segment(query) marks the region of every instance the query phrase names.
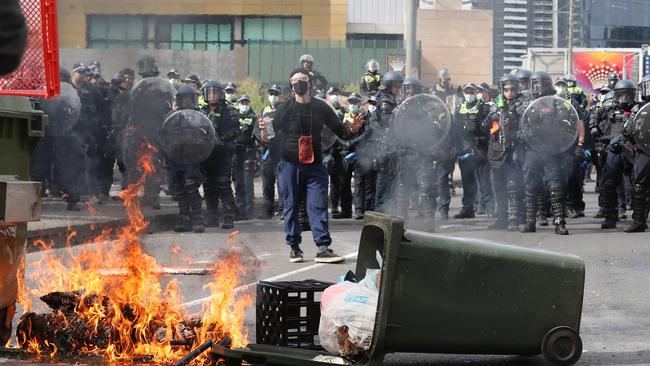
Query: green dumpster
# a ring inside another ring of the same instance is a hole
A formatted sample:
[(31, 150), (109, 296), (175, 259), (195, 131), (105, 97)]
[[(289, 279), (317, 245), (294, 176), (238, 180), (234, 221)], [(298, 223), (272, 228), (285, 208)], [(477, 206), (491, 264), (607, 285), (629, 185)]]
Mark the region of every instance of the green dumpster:
[[(453, 238), (434, 234), (405, 230), (402, 219), (375, 213), (367, 213), (361, 235), (356, 271), (358, 278), (364, 277), (367, 268), (379, 268), (376, 252), (381, 254), (383, 261), (378, 305), (372, 344), (367, 365), (381, 365), (386, 354), (395, 352), (524, 355), (542, 354), (552, 365), (571, 365), (578, 361), (583, 350), (579, 333), (584, 287), (584, 262), (580, 257), (498, 244), (476, 239)], [(283, 356), (286, 365), (298, 364), (296, 360), (302, 358), (304, 365), (322, 364), (310, 361), (317, 353), (302, 351), (292, 351), (277, 347), (260, 347), (252, 344), (246, 351), (213, 349), (217, 357), (230, 358), (268, 365), (282, 365)]]
[(47, 116), (42, 111), (33, 109), (31, 102), (28, 97), (0, 96), (0, 175), (6, 175), (17, 176), (23, 180), (29, 180), (29, 170), (32, 153), (40, 139), (43, 135), (45, 126), (47, 125)]

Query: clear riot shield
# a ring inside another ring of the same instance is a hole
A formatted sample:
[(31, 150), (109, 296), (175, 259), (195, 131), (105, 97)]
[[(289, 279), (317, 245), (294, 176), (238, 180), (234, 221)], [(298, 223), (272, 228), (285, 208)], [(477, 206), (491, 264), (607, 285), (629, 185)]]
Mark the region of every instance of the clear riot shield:
[(419, 94), (408, 98), (401, 103), (394, 111), (394, 119), (393, 123), (394, 135), (401, 147), (406, 147), (424, 151), (429, 150), (444, 140), (447, 136), (451, 127), (451, 115), (446, 103), (434, 95), (426, 94)]
[(553, 155), (561, 153), (569, 149), (576, 142), (580, 120), (580, 118), (576, 110), (568, 100), (555, 96), (545, 96), (532, 101), (526, 109), (522, 116), (520, 128), (522, 137), (531, 148), (539, 153)]
[(199, 111), (187, 109), (177, 111), (168, 116), (164, 123), (160, 132), (161, 146), (167, 157), (177, 163), (184, 164), (194, 164), (202, 162), (209, 157), (218, 141), (214, 127), (209, 118)]

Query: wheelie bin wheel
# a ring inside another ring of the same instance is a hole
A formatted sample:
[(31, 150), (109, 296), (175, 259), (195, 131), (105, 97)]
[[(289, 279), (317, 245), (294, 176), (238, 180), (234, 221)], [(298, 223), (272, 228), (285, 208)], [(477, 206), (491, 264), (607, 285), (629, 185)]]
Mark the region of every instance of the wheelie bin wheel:
[(561, 326), (553, 329), (547, 332), (542, 341), (542, 354), (545, 359), (553, 365), (558, 366), (568, 366), (573, 365), (580, 359), (582, 351), (582, 342), (580, 337), (576, 331), (569, 327)]

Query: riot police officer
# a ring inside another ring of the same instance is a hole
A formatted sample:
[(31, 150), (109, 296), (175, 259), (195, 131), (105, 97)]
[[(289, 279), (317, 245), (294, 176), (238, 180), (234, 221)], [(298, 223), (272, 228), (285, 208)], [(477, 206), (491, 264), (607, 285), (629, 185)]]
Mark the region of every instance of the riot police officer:
[(458, 146), (458, 158), (461, 175), (463, 189), (462, 208), (460, 212), (453, 217), (456, 219), (475, 218), (474, 206), (477, 192), (477, 185), (475, 173), (479, 165), (486, 163), (485, 156), (487, 148), (489, 134), (485, 127), (485, 121), (488, 116), (489, 110), (489, 106), (478, 99), (476, 95), (478, 90), (474, 84), (466, 84), (463, 89), (463, 94), (464, 100), (456, 109), (453, 123)]
[(124, 155), (126, 130), (129, 122), (131, 109), (130, 98), (130, 92), (133, 86), (135, 71), (128, 67), (121, 70), (117, 75), (116, 85), (111, 90), (109, 97), (111, 112), (111, 120), (112, 124), (111, 139), (112, 147), (115, 153), (118, 168), (122, 176), (121, 188), (125, 189), (128, 183), (127, 172)]
[(606, 117), (599, 125), (596, 134), (603, 143), (607, 144), (607, 154), (602, 173), (601, 185), (599, 191), (600, 199), (605, 216), (605, 220), (601, 225), (602, 230), (616, 228), (616, 222), (618, 218), (617, 205), (617, 189), (622, 182), (624, 174), (629, 174), (632, 170), (633, 155), (632, 151), (633, 147), (626, 139), (623, 132), (626, 123), (632, 123), (634, 108), (638, 108), (635, 99), (636, 86), (629, 80), (619, 80), (616, 84), (614, 90), (614, 98), (603, 104), (607, 112)]
[(234, 82), (230, 82), (228, 83), (227, 83), (224, 89), (225, 93), (225, 99), (227, 103), (235, 105), (238, 99), (237, 90), (237, 86)]
[(225, 101), (224, 87), (216, 81), (210, 80), (205, 82), (203, 89), (204, 97), (208, 104), (202, 110), (212, 121), (220, 141), (206, 161), (201, 164), (204, 180), (204, 194), (207, 208), (206, 227), (215, 227), (219, 225), (218, 206), (220, 200), (224, 211), (221, 228), (230, 230), (234, 225), (235, 214), (236, 208), (231, 184), (232, 162), (232, 156), (234, 149), (234, 142), (239, 134), (239, 123), (237, 110)]
[(184, 83), (181, 81), (181, 77), (180, 74), (175, 70), (177, 69), (170, 69), (166, 76), (169, 81), (174, 87), (177, 91)]
[[(633, 212), (632, 216), (633, 222), (625, 227), (624, 231), (629, 233), (636, 232), (643, 232), (647, 229), (648, 206), (648, 195), (650, 192), (650, 158), (647, 147), (649, 145), (648, 141), (637, 141), (634, 139), (648, 139), (647, 133), (648, 121), (641, 125), (640, 121), (629, 121), (624, 128), (625, 135), (636, 143), (643, 143), (646, 148), (642, 149), (637, 146), (634, 151), (634, 162), (632, 184), (631, 204)], [(650, 102), (650, 74), (644, 76), (639, 84), (639, 88), (642, 101), (633, 108), (632, 112), (636, 115), (643, 106)], [(646, 128), (642, 131), (636, 131), (641, 128)], [(636, 132), (643, 132), (641, 136)], [(642, 120), (645, 117), (640, 116)]]
[(518, 92), (525, 97), (529, 97), (530, 89), (530, 81), (532, 73), (528, 70), (524, 69), (519, 69), (517, 70), (513, 70), (513, 75), (515, 75), (518, 80), (519, 85), (518, 86)]
[[(275, 141), (275, 135), (269, 137), (269, 142), (265, 142), (260, 138), (259, 123), (256, 126), (256, 135), (258, 142), (263, 148), (261, 156), (262, 183), (263, 201), (263, 206), (259, 218), (264, 219), (270, 219), (273, 215), (275, 196), (275, 192), (277, 173), (277, 168), (280, 158), (280, 149), (274, 146)], [(272, 126), (271, 122), (275, 116), (275, 111), (280, 103), (280, 99), (282, 92), (279, 86), (274, 84), (267, 90), (268, 96), (268, 104), (263, 110), (260, 118), (268, 121), (267, 126)]]
[[(171, 157), (166, 157), (167, 170), (170, 179), (171, 187), (174, 197), (178, 200), (179, 214), (179, 223), (175, 226), (174, 231), (179, 232), (186, 232), (191, 230), (196, 233), (200, 233), (204, 231), (202, 204), (202, 199), (199, 193), (199, 187), (201, 183), (201, 177), (200, 164), (184, 164), (176, 162)], [(176, 110), (183, 110), (187, 109), (198, 110), (198, 93), (191, 85), (183, 85), (178, 90), (175, 97)]]
[[(565, 225), (565, 189), (566, 178), (563, 169), (566, 165), (567, 156), (565, 152), (554, 154), (544, 154), (534, 150), (528, 143), (524, 165), (524, 179), (525, 195), (524, 199), (525, 209), (525, 223), (520, 232), (535, 232), (539, 194), (547, 181), (550, 194), (550, 201), (556, 235), (569, 235)], [(535, 99), (556, 94), (550, 75), (545, 72), (536, 72), (531, 75), (531, 97)], [(577, 149), (581, 149), (584, 143), (584, 136), (580, 136)]]
[(328, 82), (326, 78), (319, 72), (315, 70), (314, 65), (315, 61), (314, 57), (310, 54), (305, 54), (300, 57), (300, 64), (303, 69), (308, 73), (312, 81), (311, 94), (315, 96), (317, 91), (325, 92), (328, 87)]
[[(411, 145), (407, 146), (401, 145), (399, 149), (397, 169), (398, 171), (398, 212), (406, 218), (408, 216), (409, 200), (412, 199), (417, 211), (416, 214), (419, 217), (425, 217), (429, 219), (433, 219), (435, 214), (436, 204), (435, 172), (433, 163), (434, 159), (440, 153), (436, 146), (431, 146), (426, 149), (416, 148)], [(412, 77), (405, 79), (403, 83), (403, 90), (404, 98), (407, 99), (425, 93), (425, 88), (419, 79)]]
[[(570, 150), (566, 159), (566, 166), (565, 170), (567, 174), (566, 187), (566, 217), (573, 218), (584, 217), (585, 203), (583, 199), (583, 192), (584, 170), (580, 168), (584, 159), (588, 159), (592, 156), (590, 150), (584, 144), (578, 154), (574, 154)], [(555, 83), (556, 95), (562, 98), (569, 100), (580, 116), (581, 124), (584, 124), (583, 118), (584, 111), (579, 101), (571, 92), (570, 81), (564, 77), (560, 77)], [(583, 125), (581, 130), (586, 130), (587, 126)]]
[(528, 99), (518, 93), (519, 83), (517, 77), (512, 74), (505, 74), (499, 81), (499, 88), (500, 92), (490, 110), (490, 117), (486, 121), (489, 125), (490, 140), (487, 153), (487, 158), (491, 167), (492, 185), (494, 189), (496, 205), (496, 222), (490, 225), (489, 229), (506, 229), (510, 231), (517, 231), (519, 225), (523, 223), (524, 216), (523, 207), (523, 176), (521, 168), (524, 156), (524, 150), (518, 135), (520, 117), (527, 106)]
[[(600, 91), (605, 93), (592, 110), (590, 115), (589, 126), (591, 136), (594, 143), (593, 163), (596, 169), (596, 188), (598, 192), (602, 185), (602, 171), (605, 164), (607, 152), (607, 144), (600, 140), (600, 124), (607, 119), (608, 110), (613, 104), (607, 101), (614, 99), (614, 92), (605, 84)], [(605, 212), (602, 203), (602, 198), (599, 194), (598, 199), (599, 208), (593, 217), (596, 218), (605, 218)]]
[[(341, 155), (342, 147), (341, 141), (337, 141), (328, 149), (323, 151), (324, 155), (323, 162), (327, 168), (330, 176), (330, 201), (331, 213), (339, 218), (347, 218), (351, 217), (351, 210), (352, 200), (351, 191), (347, 192), (342, 192), (342, 180), (344, 169), (345, 171), (343, 156)], [(346, 112), (340, 101), (340, 88), (333, 86), (328, 89), (326, 94), (328, 102), (333, 106), (340, 121), (342, 122)], [(340, 206), (342, 210), (345, 202), (347, 212), (339, 211)]]
[(612, 90), (614, 90), (616, 85), (620, 79), (619, 76), (620, 75), (616, 72), (610, 72), (608, 76), (608, 82), (607, 86)]
[(568, 90), (567, 90), (570, 97), (576, 101), (583, 111), (586, 111), (588, 104), (587, 96), (581, 88), (577, 84), (577, 79), (575, 75), (571, 74), (567, 74), (564, 78), (567, 84)]
[(379, 63), (374, 59), (370, 59), (366, 64), (366, 72), (363, 76), (360, 85), (360, 89), (362, 93), (366, 95), (371, 96), (375, 95), (378, 91), (382, 81), (382, 77), (379, 71)]
[(253, 133), (254, 129), (257, 124), (257, 117), (250, 105), (250, 98), (243, 94), (237, 101), (237, 107), (239, 111), (239, 134), (235, 140), (235, 149), (233, 157), (233, 179), (235, 186), (235, 198), (237, 209), (237, 220), (249, 220), (253, 212), (254, 194), (254, 176), (257, 164), (256, 155), (256, 141)]
[(389, 147), (390, 136), (388, 132), (392, 125), (393, 111), (397, 105), (397, 98), (399, 98), (402, 88), (402, 84), (404, 80), (402, 74), (396, 71), (391, 71), (384, 74), (381, 86), (379, 87), (379, 91), (376, 95), (378, 108), (372, 115), (370, 119), (370, 128), (367, 147), (360, 153), (367, 154), (373, 154), (377, 173), (375, 203), (375, 210), (384, 213), (389, 211), (389, 201), (394, 195), (394, 186), (396, 178), (396, 163), (394, 153)]
[(438, 79), (436, 83), (432, 88), (431, 93), (435, 95), (442, 100), (446, 102), (448, 97), (453, 95), (454, 93), (453, 87), (451, 85), (451, 73), (445, 68), (441, 68), (438, 73)]
[(343, 122), (349, 125), (360, 115), (364, 121), (364, 126), (347, 141), (341, 140), (341, 155), (344, 159), (343, 170), (341, 173), (341, 211), (339, 215), (333, 215), (333, 218), (346, 218), (351, 217), (352, 203), (351, 200), (352, 191), (351, 187), (352, 177), (354, 176), (355, 187), (354, 200), (355, 219), (363, 219), (365, 212), (373, 209), (375, 189), (374, 188), (374, 178), (372, 168), (372, 163), (366, 158), (359, 157), (357, 151), (359, 146), (363, 145), (366, 134), (366, 124), (371, 114), (360, 109), (361, 97), (358, 93), (352, 93), (347, 100), (350, 111), (345, 113)]

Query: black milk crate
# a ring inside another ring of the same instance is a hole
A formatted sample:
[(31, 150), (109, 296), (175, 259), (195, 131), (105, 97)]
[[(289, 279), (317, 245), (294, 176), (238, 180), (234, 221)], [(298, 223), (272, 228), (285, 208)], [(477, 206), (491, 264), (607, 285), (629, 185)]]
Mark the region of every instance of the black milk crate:
[(289, 281), (273, 282), (261, 281), (257, 283), (256, 318), (256, 343), (261, 344), (317, 350), (322, 349), (319, 342), (318, 333), (320, 318), (320, 298), (323, 291), (334, 283), (309, 279), (302, 281)]

